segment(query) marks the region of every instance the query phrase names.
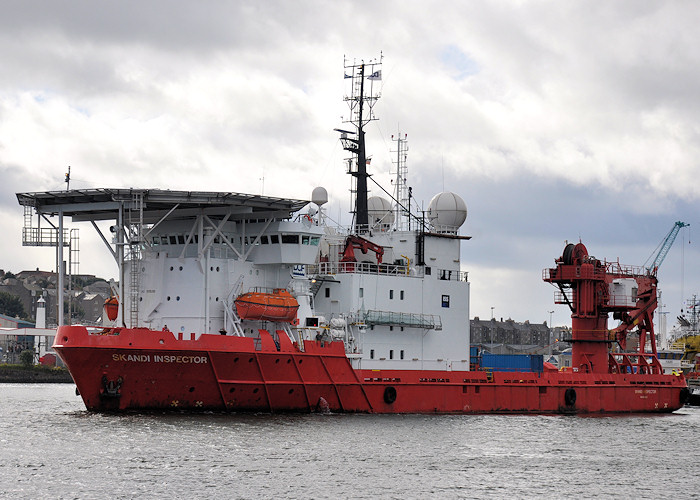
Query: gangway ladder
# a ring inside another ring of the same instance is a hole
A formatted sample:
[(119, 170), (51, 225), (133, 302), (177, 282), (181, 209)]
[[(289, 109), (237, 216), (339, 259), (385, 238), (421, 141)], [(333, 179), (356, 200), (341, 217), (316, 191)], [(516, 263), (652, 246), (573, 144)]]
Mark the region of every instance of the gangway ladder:
[(239, 295), (243, 284), (244, 276), (242, 273), (228, 294), (224, 303), (225, 319), (225, 328), (227, 331), (231, 330), (237, 336), (241, 337), (245, 336), (242, 326), (241, 320), (236, 310), (233, 298)]
[(143, 239), (142, 235), (143, 229), (143, 192), (134, 190), (128, 212), (129, 255), (130, 263), (129, 297), (130, 313), (130, 327), (135, 329), (138, 325), (139, 319), (139, 299), (142, 249)]
[(68, 265), (68, 320), (67, 324), (72, 324), (73, 315), (73, 301), (74, 297), (73, 290), (73, 279), (79, 275), (79, 229), (69, 229), (68, 258), (69, 256)]

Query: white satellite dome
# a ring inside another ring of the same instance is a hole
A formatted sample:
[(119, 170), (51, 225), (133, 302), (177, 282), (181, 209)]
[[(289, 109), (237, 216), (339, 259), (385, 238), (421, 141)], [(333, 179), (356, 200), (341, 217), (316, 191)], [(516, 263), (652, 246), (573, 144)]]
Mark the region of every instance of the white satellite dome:
[(443, 192), (434, 196), (429, 204), (428, 211), (428, 219), (434, 230), (440, 233), (456, 233), (465, 221), (467, 216), (467, 209), (466, 204), (460, 196), (451, 192)]
[(390, 202), (384, 198), (376, 196), (368, 198), (367, 202), (368, 212), (368, 222), (370, 227), (376, 227), (386, 229), (394, 223), (394, 214)]
[(326, 189), (322, 187), (315, 187), (312, 192), (312, 202), (319, 206), (319, 207), (328, 202), (328, 194)]

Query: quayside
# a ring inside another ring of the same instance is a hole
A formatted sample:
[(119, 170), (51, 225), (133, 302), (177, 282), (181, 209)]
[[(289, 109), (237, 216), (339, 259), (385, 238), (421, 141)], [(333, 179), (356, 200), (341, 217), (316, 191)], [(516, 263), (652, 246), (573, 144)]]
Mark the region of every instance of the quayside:
[[(152, 189), (95, 189), (18, 193), (18, 201), (25, 209), (25, 240), (38, 234), (30, 219), (54, 220), (57, 234), (62, 235), (67, 217), (74, 223), (109, 221), (111, 235), (99, 233), (120, 273), (101, 326), (59, 325), (53, 346), (68, 367), (87, 409), (94, 411), (214, 411), (414, 413), (552, 413), (573, 414), (671, 412), (683, 406), (688, 394), (685, 376), (664, 374), (656, 353), (652, 320), (657, 296), (655, 272), (594, 259), (582, 243), (566, 245), (552, 268), (544, 269), (543, 280), (557, 287), (555, 301), (572, 309), (572, 368), (561, 372), (533, 356), (522, 367), (474, 354), (470, 346), (470, 282), (460, 260), (461, 248), (471, 238), (460, 233), (468, 212), (464, 200), (452, 191), (435, 194), (425, 212), (418, 213), (407, 185), (406, 135), (396, 136), (393, 193), (386, 197), (369, 196), (365, 126), (373, 120), (382, 60), (344, 63), (351, 118), (338, 131), (345, 150), (354, 201), (351, 227), (335, 226), (326, 214), (327, 190), (317, 186), (305, 200), (226, 192), (199, 192)], [(637, 350), (627, 350), (627, 336), (632, 333), (641, 337)], [(610, 329), (607, 323), (611, 313), (619, 325)]]

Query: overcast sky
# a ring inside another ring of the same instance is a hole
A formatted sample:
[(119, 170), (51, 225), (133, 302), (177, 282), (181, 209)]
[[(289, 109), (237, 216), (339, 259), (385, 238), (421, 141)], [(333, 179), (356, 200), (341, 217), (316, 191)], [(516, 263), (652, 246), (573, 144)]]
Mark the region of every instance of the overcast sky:
[[(680, 312), (683, 300), (700, 291), (700, 257), (692, 232), (700, 230), (700, 49), (700, 3), (642, 1), (568, 2), (296, 1), (179, 2), (175, 1), (5, 1), (0, 1), (0, 197), (1, 267), (12, 271), (55, 268), (53, 251), (21, 247), (22, 210), (14, 193), (65, 189), (64, 174), (71, 165), (71, 188), (130, 187), (245, 192), (308, 199), (314, 186), (324, 185), (330, 193), (329, 213), (336, 217), (350, 208), (349, 182), (335, 129), (349, 113), (344, 102), (343, 58), (366, 61), (384, 55), (382, 96), (374, 109), (379, 120), (368, 128), (368, 154), (372, 156), (371, 173), (389, 188), (394, 133), (409, 134), (408, 176), (417, 202), (426, 206), (434, 194), (447, 189), (462, 196), (470, 213), (461, 233), (474, 237), (463, 245), (462, 262), (471, 280), (471, 316), (507, 318), (544, 322), (554, 310), (554, 324), (570, 324), (568, 308), (553, 304), (553, 286), (542, 282), (542, 269), (552, 265), (568, 241), (583, 241), (594, 256), (641, 266), (678, 219), (692, 225), (681, 232), (660, 271), (660, 287), (671, 321)], [(111, 277), (117, 268), (89, 225), (80, 225), (80, 272)]]

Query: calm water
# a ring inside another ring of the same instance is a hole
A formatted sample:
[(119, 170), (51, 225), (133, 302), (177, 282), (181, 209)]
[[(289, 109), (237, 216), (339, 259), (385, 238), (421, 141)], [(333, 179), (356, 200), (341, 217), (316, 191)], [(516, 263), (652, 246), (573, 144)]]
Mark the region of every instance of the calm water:
[(100, 415), (86, 412), (72, 384), (38, 385), (0, 384), (0, 497), (7, 498), (489, 498), (700, 498), (697, 452), (700, 433), (700, 408), (687, 408), (671, 415), (620, 417), (356, 415)]

